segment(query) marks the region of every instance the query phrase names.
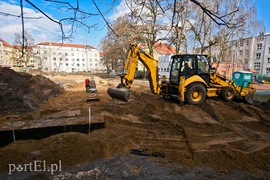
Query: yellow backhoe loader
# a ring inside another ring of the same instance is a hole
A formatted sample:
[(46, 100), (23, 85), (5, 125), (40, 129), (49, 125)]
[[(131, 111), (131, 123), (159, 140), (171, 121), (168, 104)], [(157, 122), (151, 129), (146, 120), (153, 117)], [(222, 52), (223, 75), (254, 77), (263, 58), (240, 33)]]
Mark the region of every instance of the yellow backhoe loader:
[(111, 98), (128, 102), (130, 94), (130, 89), (133, 82), (138, 61), (141, 61), (146, 68), (148, 73), (148, 79), (150, 84), (150, 88), (152, 93), (161, 95), (166, 98), (167, 97), (179, 99), (181, 103), (198, 104), (202, 104), (207, 97), (219, 96), (226, 101), (230, 101), (237, 97), (243, 98), (247, 103), (252, 103), (254, 94), (257, 90), (252, 87), (252, 73), (244, 71), (234, 72), (232, 81), (224, 76), (219, 74), (209, 66), (209, 62), (206, 55), (196, 54), (185, 54), (173, 55), (171, 58), (170, 74), (168, 80), (163, 76), (159, 81), (158, 70), (158, 61), (150, 55), (139, 48), (137, 44), (132, 44), (128, 53), (127, 59), (125, 63), (124, 72), (121, 76), (121, 83), (115, 88), (108, 88), (108, 93)]

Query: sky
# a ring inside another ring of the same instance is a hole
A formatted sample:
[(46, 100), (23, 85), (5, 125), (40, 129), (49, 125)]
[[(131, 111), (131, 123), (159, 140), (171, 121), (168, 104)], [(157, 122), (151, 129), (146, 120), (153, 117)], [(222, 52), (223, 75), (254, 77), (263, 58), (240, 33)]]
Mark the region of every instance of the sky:
[(270, 10), (269, 12), (270, 6), (270, 0), (253, 0), (254, 3), (257, 10), (257, 16), (258, 20), (262, 21), (265, 27), (265, 31), (266, 33), (270, 33)]
[[(61, 34), (59, 25), (45, 17), (44, 15), (24, 0), (23, 2), (24, 8), (24, 16), (31, 19), (25, 19), (25, 29), (35, 39), (35, 43), (44, 42), (44, 41), (61, 42)], [(97, 9), (91, 0), (80, 0), (80, 8), (85, 11), (92, 14), (85, 24), (92, 25), (96, 25), (89, 29), (82, 27), (77, 28), (71, 41), (67, 40), (66, 43), (85, 44), (99, 48), (100, 41), (105, 37), (107, 30), (106, 23), (99, 14)], [(21, 25), (21, 18), (15, 17), (20, 15), (20, 7), (19, 0), (0, 0), (0, 37), (9, 43), (14, 45), (15, 38), (14, 33), (21, 33), (22, 26)], [(116, 4), (112, 5), (111, 2), (114, 0), (96, 0), (95, 2), (106, 19), (111, 23), (117, 17), (127, 11), (127, 8), (123, 5), (124, 0), (118, 0)], [(57, 6), (57, 7), (48, 2), (41, 0), (29, 0), (31, 2), (47, 15), (54, 20), (59, 20), (64, 17), (69, 17), (67, 10), (62, 3)], [(257, 18), (264, 23), (266, 32), (270, 34), (270, 0), (253, 0), (254, 3), (257, 9)], [(71, 5), (75, 6), (75, 0), (67, 0)], [(66, 33), (69, 34), (70, 26), (64, 27)], [(79, 13), (77, 17), (81, 17)]]

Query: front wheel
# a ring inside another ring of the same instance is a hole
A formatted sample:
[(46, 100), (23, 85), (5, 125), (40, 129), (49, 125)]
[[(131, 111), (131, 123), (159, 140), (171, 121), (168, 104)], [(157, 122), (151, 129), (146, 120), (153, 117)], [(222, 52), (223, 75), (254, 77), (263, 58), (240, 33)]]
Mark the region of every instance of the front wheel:
[(229, 101), (233, 100), (235, 96), (235, 92), (233, 88), (229, 86), (225, 86), (227, 87), (224, 87), (221, 89), (220, 96), (224, 101)]
[(194, 104), (194, 105), (203, 103), (206, 97), (206, 90), (203, 84), (199, 83), (193, 83), (195, 84), (188, 85), (187, 89), (185, 93), (185, 101), (190, 104)]

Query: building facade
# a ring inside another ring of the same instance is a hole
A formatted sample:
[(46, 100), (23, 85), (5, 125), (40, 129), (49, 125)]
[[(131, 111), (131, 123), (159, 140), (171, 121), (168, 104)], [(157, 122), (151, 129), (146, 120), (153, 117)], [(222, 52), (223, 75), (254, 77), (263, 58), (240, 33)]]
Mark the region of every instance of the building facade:
[(14, 47), (2, 39), (0, 37), (0, 66), (7, 67), (11, 67), (13, 66), (14, 52)]
[(40, 69), (47, 72), (100, 72), (106, 70), (105, 66), (102, 65), (99, 50), (98, 50), (92, 46), (79, 44), (56, 43), (54, 42), (43, 42), (39, 43), (32, 47), (28, 47), (26, 52), (22, 57), (20, 50), (21, 48), (17, 46), (11, 45), (2, 39), (0, 39), (0, 66), (9, 67), (15, 70), (18, 70), (18, 68), (25, 69)]
[[(153, 57), (158, 60), (158, 73), (160, 77), (163, 75), (167, 76), (165, 77), (168, 78), (169, 78), (170, 70), (171, 56), (175, 54), (177, 54), (176, 51), (176, 49), (172, 46), (170, 46), (162, 42), (156, 42), (154, 45), (154, 52)], [(138, 68), (138, 70), (142, 70), (143, 65), (139, 63)], [(148, 49), (144, 48), (145, 47), (141, 45), (141, 49), (142, 48), (146, 51), (148, 51)]]
[(101, 64), (100, 57), (100, 53), (97, 49), (93, 47), (88, 45), (74, 44), (66, 44), (50, 42), (41, 42), (34, 47), (34, 56), (37, 61), (35, 64), (35, 68), (43, 69), (44, 71), (53, 72), (93, 72), (104, 71), (105, 67)]
[[(242, 69), (243, 70), (250, 70), (255, 73), (258, 74), (266, 74), (270, 75), (270, 33), (264, 34), (261, 33), (259, 36), (244, 38), (240, 40), (230, 42), (228, 50), (226, 53), (226, 59), (219, 59), (218, 52), (219, 54), (218, 50), (213, 50), (213, 52), (214, 56), (218, 58), (217, 59), (221, 61), (220, 66), (227, 67), (222, 69), (223, 74), (229, 75), (231, 72)], [(229, 74), (227, 73), (230, 72)]]

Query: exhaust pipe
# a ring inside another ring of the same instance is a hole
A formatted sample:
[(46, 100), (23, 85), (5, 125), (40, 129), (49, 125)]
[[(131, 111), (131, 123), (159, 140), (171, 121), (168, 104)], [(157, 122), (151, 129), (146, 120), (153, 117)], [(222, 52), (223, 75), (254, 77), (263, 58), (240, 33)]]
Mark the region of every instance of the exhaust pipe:
[(129, 89), (125, 88), (108, 88), (107, 92), (111, 98), (126, 102), (128, 102), (129, 101), (130, 91)]

